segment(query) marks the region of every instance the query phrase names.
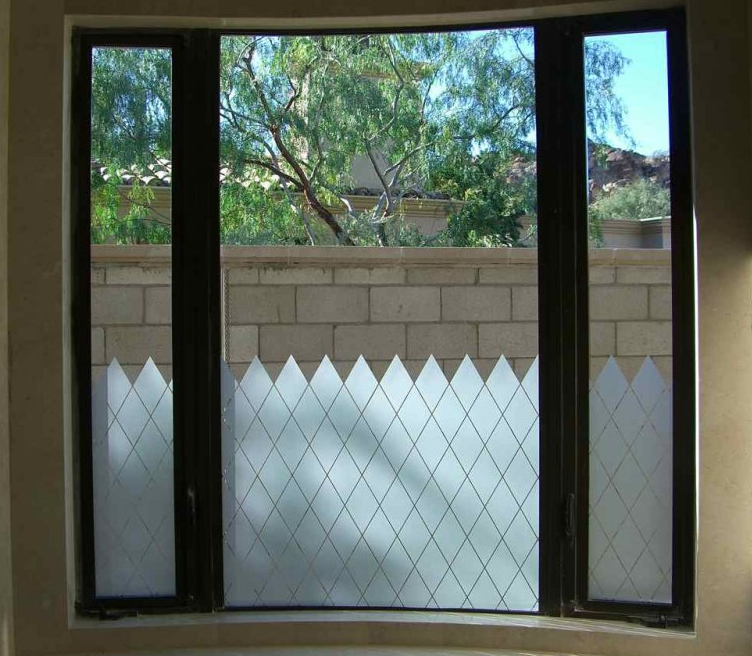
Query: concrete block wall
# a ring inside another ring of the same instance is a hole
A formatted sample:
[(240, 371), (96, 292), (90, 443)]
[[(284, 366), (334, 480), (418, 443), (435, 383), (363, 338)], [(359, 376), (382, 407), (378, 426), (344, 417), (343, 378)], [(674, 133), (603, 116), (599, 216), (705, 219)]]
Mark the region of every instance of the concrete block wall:
[[(488, 372), (498, 356), (494, 344), (498, 339), (495, 334), (511, 324), (513, 311), (513, 291), (526, 289), (528, 293), (520, 297), (522, 317), (529, 315), (529, 297), (537, 299), (535, 264), (505, 265), (497, 271), (495, 282), (480, 282), (480, 266), (456, 266), (449, 267), (403, 264), (399, 266), (294, 266), (265, 263), (258, 265), (232, 266), (226, 270), (224, 278), (227, 302), (226, 356), (237, 374), (243, 372), (254, 355), (258, 355), (272, 373), (278, 371), (291, 354), (305, 372), (313, 372), (326, 354), (344, 376), (361, 354), (367, 358), (377, 375), (382, 374), (395, 354), (399, 356), (413, 373), (419, 370), (431, 354), (451, 373), (468, 353), (484, 371)], [(537, 352), (537, 333), (528, 329), (520, 339), (527, 340), (509, 354), (518, 371), (525, 371)], [(254, 349), (250, 340), (239, 349), (236, 335), (243, 330), (250, 337), (256, 329), (259, 336)]]
[[(379, 377), (396, 354), (415, 376), (431, 354), (450, 376), (466, 354), (471, 356), (482, 376), (488, 374), (502, 353), (522, 377), (538, 353), (538, 299), (536, 253), (534, 249), (333, 249), (232, 247), (224, 249), (222, 275), (224, 356), (238, 378), (257, 355), (274, 377), (291, 354), (309, 377), (326, 354), (344, 377), (361, 354)], [(671, 378), (670, 255), (668, 251), (598, 249), (590, 252), (591, 376), (598, 373), (609, 355), (616, 355), (625, 374), (631, 379), (646, 355), (652, 355), (663, 375)], [(135, 373), (150, 355), (167, 377), (171, 375), (170, 276), (168, 260), (153, 247), (136, 258), (138, 247), (95, 247), (92, 274), (92, 360), (96, 371), (116, 357), (130, 375)]]
[(115, 357), (130, 377), (135, 377), (147, 359), (151, 357), (168, 380), (172, 377), (171, 280), (171, 269), (164, 257), (151, 257), (145, 254), (141, 262), (134, 263), (108, 258), (103, 262), (94, 257), (92, 263), (91, 329), (92, 379), (96, 378)]
[(650, 355), (666, 381), (671, 379), (671, 284), (670, 251), (664, 250), (616, 250), (598, 249), (591, 252), (589, 273), (590, 283), (589, 307), (591, 320), (590, 331), (591, 378), (597, 375), (610, 355), (615, 355), (624, 374), (630, 379), (635, 375), (646, 355)]

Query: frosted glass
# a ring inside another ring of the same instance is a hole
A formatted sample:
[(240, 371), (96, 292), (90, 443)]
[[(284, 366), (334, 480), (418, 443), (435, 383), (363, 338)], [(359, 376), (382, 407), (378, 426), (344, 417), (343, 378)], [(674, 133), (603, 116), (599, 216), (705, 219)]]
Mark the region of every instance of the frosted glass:
[(671, 489), (672, 473), (671, 387), (664, 381), (651, 358), (647, 357), (630, 385), (615, 360), (611, 356), (590, 390), (590, 511), (589, 534), (589, 594), (592, 599), (671, 603), (672, 501)]
[(93, 441), (92, 445), (93, 471), (96, 594), (100, 597), (145, 596), (166, 596), (175, 594), (174, 518), (172, 415), (172, 390), (150, 358), (132, 385), (118, 361), (114, 360), (95, 383), (92, 396)]
[(224, 553), (225, 603), (229, 606), (363, 606), (531, 610), (537, 609), (538, 571), (538, 488), (537, 359), (520, 383), (503, 356), (485, 382), (470, 358), (465, 358), (450, 382), (431, 356), (414, 381), (397, 356), (379, 381), (361, 356), (344, 381), (326, 357), (308, 382), (292, 357), (273, 382), (257, 358), (239, 382), (223, 363)]

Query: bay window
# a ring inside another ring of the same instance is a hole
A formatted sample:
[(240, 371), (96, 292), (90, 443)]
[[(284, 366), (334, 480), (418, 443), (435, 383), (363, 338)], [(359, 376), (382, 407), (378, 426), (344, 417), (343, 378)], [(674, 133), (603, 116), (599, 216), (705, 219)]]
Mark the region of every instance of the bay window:
[[(81, 612), (92, 613), (336, 608), (429, 609), (635, 619), (662, 625), (693, 623), (694, 533), (694, 314), (686, 50), (683, 12), (674, 10), (413, 31), (267, 32), (76, 30), (74, 37), (74, 254)], [(641, 87), (653, 100), (641, 109), (623, 103)], [(644, 135), (631, 125), (659, 125)], [(642, 73), (626, 77), (630, 62)]]

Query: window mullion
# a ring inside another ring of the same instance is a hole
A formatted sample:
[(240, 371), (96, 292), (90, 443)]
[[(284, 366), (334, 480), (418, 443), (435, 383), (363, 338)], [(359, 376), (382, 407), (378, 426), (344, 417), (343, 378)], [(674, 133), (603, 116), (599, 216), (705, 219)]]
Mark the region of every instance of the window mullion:
[(539, 262), (541, 401), (541, 582), (542, 610), (548, 614), (559, 615), (574, 599), (576, 555), (575, 527), (567, 525), (574, 517), (570, 511), (576, 488), (576, 451), (575, 444), (582, 393), (579, 377), (587, 374), (587, 333), (577, 328), (587, 318), (586, 297), (586, 264), (587, 251), (587, 226), (580, 207), (584, 200), (579, 190), (586, 188), (585, 154), (578, 141), (583, 121), (583, 98), (576, 91), (581, 83), (581, 54), (573, 48), (569, 21), (553, 20), (540, 23), (536, 29), (536, 65), (538, 154)]
[(72, 325), (74, 352), (73, 362), (74, 400), (77, 411), (74, 416), (74, 431), (77, 436), (77, 461), (79, 472), (77, 491), (79, 499), (77, 523), (81, 548), (78, 553), (79, 575), (78, 579), (80, 611), (93, 607), (95, 594), (93, 467), (91, 401), (91, 337), (90, 208), (91, 110), (91, 46), (84, 37), (75, 40), (72, 106), (73, 136), (71, 143), (72, 175), (72, 275), (73, 283), (72, 306)]
[(673, 598), (685, 623), (691, 624), (694, 618), (695, 561), (696, 529), (695, 523), (696, 501), (696, 355), (695, 278), (694, 264), (695, 242), (692, 197), (691, 134), (689, 109), (691, 105), (688, 72), (688, 56), (684, 13), (677, 13), (667, 32), (670, 137), (672, 170), (671, 177), (672, 190), (671, 207), (672, 218), (671, 237), (673, 246), (672, 284), (674, 291), (672, 313), (674, 378), (681, 383), (675, 386), (673, 405), (674, 437), (673, 446), (674, 477), (673, 484), (673, 531), (675, 536), (673, 549)]
[(192, 345), (189, 290), (191, 281), (188, 275), (190, 257), (186, 232), (187, 183), (186, 150), (184, 145), (186, 104), (184, 99), (185, 59), (182, 43), (179, 39), (173, 49), (173, 106), (172, 143), (172, 222), (173, 244), (172, 297), (173, 331), (173, 374), (175, 486), (175, 535), (177, 566), (177, 585), (179, 594), (189, 605), (192, 594), (191, 567), (193, 547), (193, 533), (190, 526), (188, 489), (190, 485), (189, 469), (191, 465), (192, 420), (190, 415), (192, 375), (190, 361), (186, 356)]
[(180, 97), (183, 110), (181, 149), (185, 186), (182, 190), (183, 208), (183, 263), (181, 275), (185, 284), (182, 295), (184, 324), (182, 358), (185, 369), (189, 374), (184, 381), (186, 407), (184, 431), (186, 442), (185, 496), (188, 540), (189, 601), (194, 610), (209, 611), (214, 610), (216, 586), (221, 586), (221, 550), (214, 547), (221, 542), (219, 375), (219, 313), (220, 309), (218, 232), (219, 198), (218, 175), (219, 165), (218, 88), (219, 84), (218, 35), (207, 30), (194, 30), (185, 35), (183, 41), (183, 71)]

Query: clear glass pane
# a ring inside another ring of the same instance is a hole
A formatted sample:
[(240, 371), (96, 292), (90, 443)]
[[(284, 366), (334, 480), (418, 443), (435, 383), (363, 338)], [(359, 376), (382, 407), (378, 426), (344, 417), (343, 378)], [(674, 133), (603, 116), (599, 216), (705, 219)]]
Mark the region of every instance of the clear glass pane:
[(341, 606), (537, 610), (538, 600), (538, 370), (534, 46), (531, 28), (466, 32), (296, 37), (248, 36), (223, 38), (221, 93), (221, 219), (224, 326), (223, 401), (224, 554), (225, 602), (228, 606)]
[(171, 291), (171, 52), (163, 48), (94, 48), (92, 53), (91, 264), (92, 408), (96, 596), (102, 597), (167, 596), (175, 594)]
[[(589, 593), (591, 599), (671, 603), (672, 503), (672, 327), (670, 179), (666, 39), (665, 31), (592, 37), (585, 40), (589, 144), (589, 215), (591, 230), (590, 271), (590, 460)], [(599, 84), (596, 77), (606, 69), (613, 71), (616, 82), (608, 89)], [(608, 125), (596, 125), (592, 122), (601, 116), (611, 117)]]

